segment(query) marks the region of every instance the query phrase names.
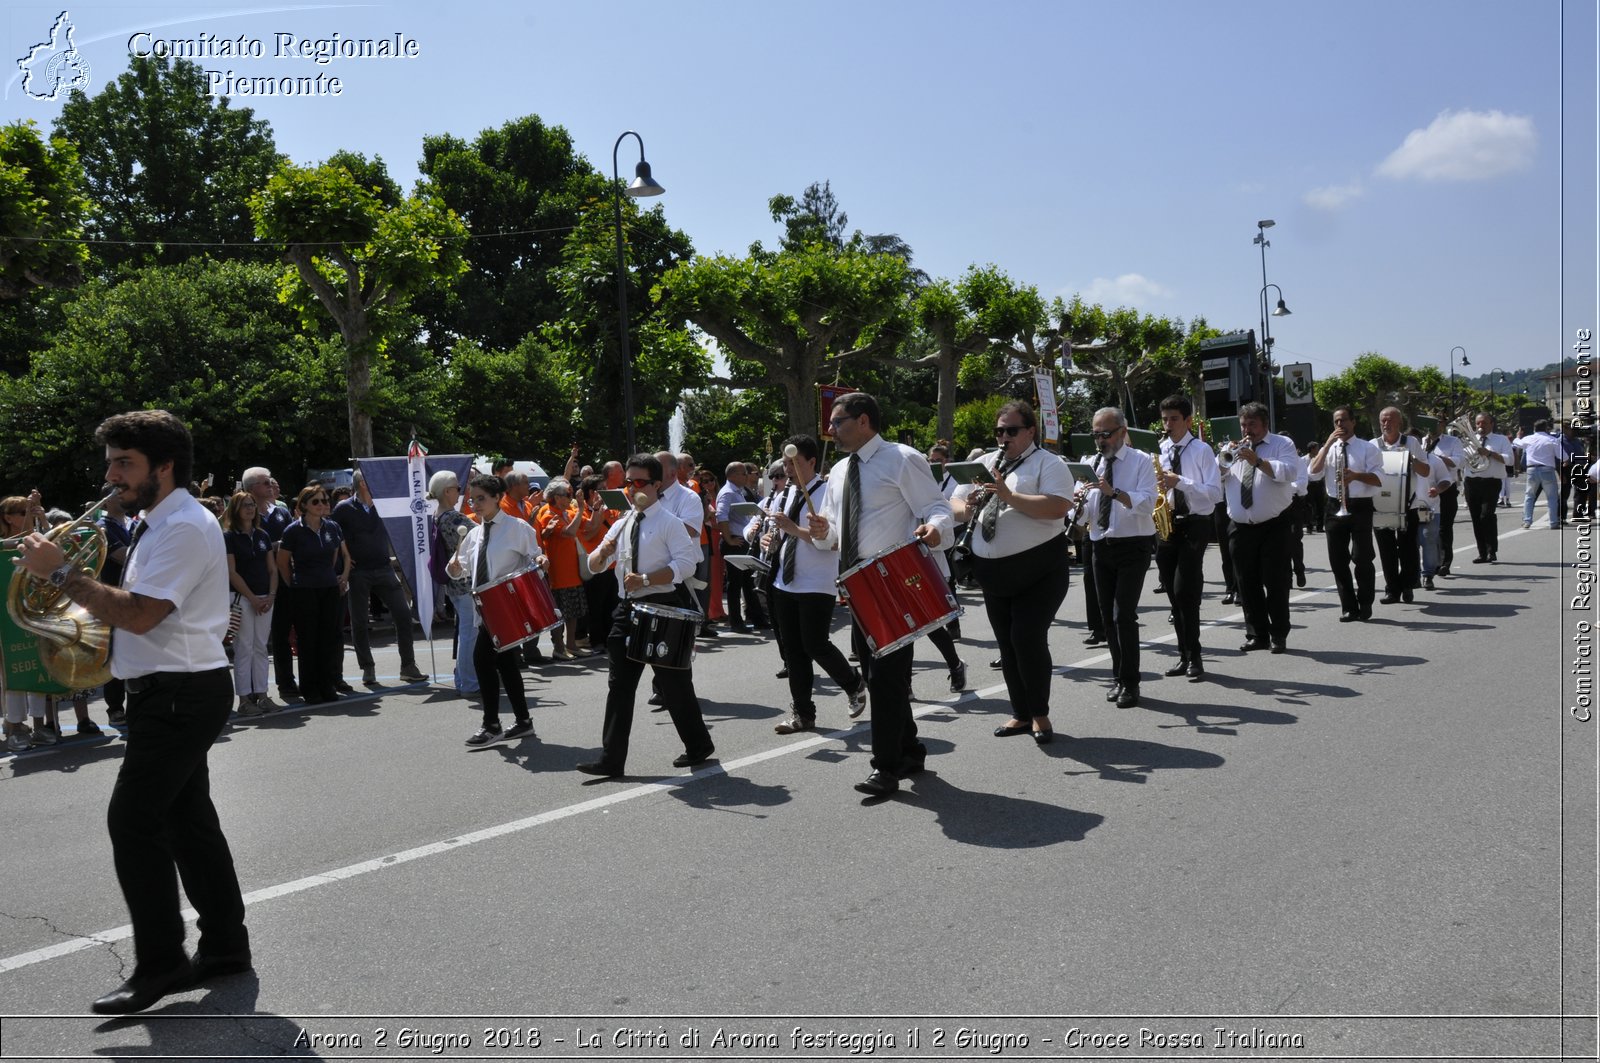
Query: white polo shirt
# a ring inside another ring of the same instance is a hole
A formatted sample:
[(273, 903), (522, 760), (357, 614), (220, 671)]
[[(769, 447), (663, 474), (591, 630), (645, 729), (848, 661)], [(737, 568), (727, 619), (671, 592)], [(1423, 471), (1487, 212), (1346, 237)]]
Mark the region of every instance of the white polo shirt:
[(223, 536), (217, 518), (184, 489), (175, 490), (144, 514), (145, 530), (126, 564), (122, 587), (132, 593), (171, 602), (175, 609), (144, 635), (120, 629), (113, 633), (110, 664), (113, 676), (124, 680), (156, 672), (200, 672), (228, 666), (222, 642), (228, 627), (230, 589)]

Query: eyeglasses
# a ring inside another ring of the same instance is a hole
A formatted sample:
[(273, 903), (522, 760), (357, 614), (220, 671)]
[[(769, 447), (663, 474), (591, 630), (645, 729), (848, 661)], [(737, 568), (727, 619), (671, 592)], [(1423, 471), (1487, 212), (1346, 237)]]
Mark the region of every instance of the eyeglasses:
[(329, 500), (326, 496), (316, 496), (318, 497), (313, 497), (307, 500), (309, 504), (328, 504)]
[(625, 481), (628, 485), (637, 488), (642, 488), (656, 482), (651, 479), (627, 478)]
[(1101, 439), (1108, 439), (1112, 437), (1123, 429), (1120, 428), (1108, 431), (1091, 431), (1092, 438)]
[(997, 425), (994, 430), (996, 438), (1005, 437), (1015, 437), (1028, 426), (1022, 425)]

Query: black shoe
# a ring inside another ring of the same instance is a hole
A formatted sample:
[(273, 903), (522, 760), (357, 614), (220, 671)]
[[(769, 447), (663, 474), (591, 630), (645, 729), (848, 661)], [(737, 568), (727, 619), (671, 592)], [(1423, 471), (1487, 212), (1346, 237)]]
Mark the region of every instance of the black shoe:
[(873, 770), (863, 782), (853, 785), (856, 791), (873, 796), (886, 796), (897, 791), (899, 787), (898, 780), (893, 776), (879, 770)]
[(589, 775), (612, 778), (619, 777), (623, 774), (621, 767), (613, 767), (602, 761), (577, 763), (574, 770)]
[(1003, 666), (1003, 659), (998, 657), (989, 661), (989, 667), (992, 669), (1001, 669)]
[(467, 746), (480, 747), (496, 742), (501, 739), (502, 733), (499, 729), (491, 730), (487, 728), (482, 728), (464, 742)]
[(1450, 575), (1450, 570), (1449, 566), (1441, 566), (1436, 571), (1435, 576), (1439, 578), (1448, 578)]
[(1488, 559), (1490, 563), (1497, 563), (1498, 558), (1497, 555), (1497, 551), (1491, 551)]
[(1120, 696), (1115, 703), (1118, 708), (1128, 708), (1137, 707), (1139, 700), (1139, 687), (1126, 687), (1122, 689)]
[(1297, 588), (1298, 586), (1302, 588), (1306, 586), (1306, 576), (1304, 570), (1298, 570), (1295, 574)]
[(1199, 659), (1193, 659), (1188, 666), (1187, 675), (1191, 681), (1197, 681), (1203, 679), (1205, 675), (1203, 664)]
[(751, 626), (741, 623), (730, 623), (728, 626), (730, 631), (743, 635), (750, 635), (754, 634), (754, 630)]
[(1275, 654), (1282, 654), (1286, 652), (1286, 641), (1281, 639), (1275, 639), (1271, 641), (1270, 653)]
[(789, 671), (787, 667), (779, 669), (775, 674), (775, 678), (780, 679), (787, 679), (789, 675)]
[(1240, 648), (1240, 653), (1246, 653), (1258, 650), (1268, 649), (1269, 645), (1268, 641), (1264, 639), (1254, 638), (1247, 638)]
[(526, 736), (536, 737), (533, 726), (529, 718), (516, 721), (504, 731), (502, 736), (506, 741)]
[(302, 695), (297, 684), (291, 683), (286, 684), (280, 683), (278, 687), (279, 700), (285, 700), (298, 698)]
[(996, 737), (1007, 737), (1020, 735), (1031, 731), (1031, 724), (1025, 723), (1019, 726), (1005, 725), (995, 728), (992, 734)]
[(1108, 702), (1116, 702), (1120, 697), (1123, 689), (1121, 683), (1113, 683), (1106, 693), (1105, 700)]
[(1410, 604), (1414, 602), (1414, 592), (1408, 589), (1402, 592), (1401, 596), (1401, 600), (1403, 603)]
[(351, 685), (341, 679), (333, 683), (333, 691), (340, 695), (352, 695), (356, 692)]
[(1228, 605), (1237, 604), (1237, 593), (1232, 591), (1225, 593), (1221, 600), (1221, 604)]
[(1175, 664), (1164, 672), (1164, 675), (1168, 677), (1176, 677), (1186, 674), (1189, 665), (1187, 658), (1180, 658)]
[(966, 689), (967, 683), (967, 667), (963, 661), (950, 671), (949, 688), (951, 692), (960, 692)]
[(241, 953), (212, 956), (200, 954), (195, 957), (192, 964), (193, 972), (192, 983), (196, 984), (214, 978), (251, 972), (253, 968), (250, 952), (246, 951)]
[(1053, 729), (1035, 730), (1032, 732), (1033, 738), (1037, 745), (1042, 745), (1049, 744), (1053, 738)]
[(684, 768), (702, 763), (710, 759), (714, 753), (714, 747), (708, 747), (704, 750), (699, 752), (686, 752), (675, 758), (672, 762), (672, 766), (676, 768)]
[(662, 697), (659, 693), (652, 693), (647, 700), (647, 704), (653, 706), (661, 706), (665, 704)]
[(1159, 583), (1153, 588), (1153, 593), (1159, 595), (1167, 593), (1167, 588), (1164, 583)]
[(1359, 611), (1352, 611), (1348, 612), (1342, 612), (1338, 618), (1339, 622), (1343, 623), (1354, 622), (1361, 619)]
[(1372, 617), (1372, 606), (1368, 604), (1361, 607), (1358, 617), (1360, 621), (1369, 621)]
[(1427, 591), (1435, 591), (1436, 589), (1435, 583), (1433, 577), (1426, 577), (1423, 582), (1423, 589)]
[(429, 682), (431, 677), (419, 669), (415, 663), (402, 666), (399, 672), (399, 677), (410, 683)]
[(90, 1006), (92, 1011), (98, 1014), (116, 1015), (129, 1014), (145, 1010), (170, 993), (182, 991), (192, 985), (194, 980), (194, 968), (186, 956), (180, 965), (159, 976), (136, 975), (117, 989), (93, 1001)]
[(699, 630), (697, 637), (703, 639), (715, 639), (720, 638), (719, 632), (709, 624), (704, 624)]
[(1401, 599), (1399, 595), (1393, 594), (1386, 594), (1379, 599), (1379, 604), (1390, 605), (1399, 603)]
[(1097, 632), (1092, 632), (1087, 638), (1085, 638), (1083, 644), (1090, 646), (1100, 645), (1106, 643), (1106, 637), (1103, 633)]
[(1488, 558), (1484, 556), (1478, 556), (1472, 560), (1472, 564), (1483, 564), (1488, 562)]

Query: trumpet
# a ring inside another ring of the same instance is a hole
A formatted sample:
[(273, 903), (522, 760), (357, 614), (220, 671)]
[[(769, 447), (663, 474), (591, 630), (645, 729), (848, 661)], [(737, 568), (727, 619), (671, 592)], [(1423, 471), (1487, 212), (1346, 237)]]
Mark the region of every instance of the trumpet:
[(1231, 466), (1236, 457), (1237, 445), (1232, 439), (1224, 439), (1218, 449), (1217, 462), (1220, 469), (1226, 470)]
[[(19, 627), (36, 635), (42, 665), (51, 678), (74, 690), (98, 686), (109, 681), (110, 626), (67, 597), (63, 590), (19, 567), (12, 576), (7, 593), (8, 614)], [(107, 541), (103, 530), (93, 525), (90, 519), (119, 488), (108, 487), (103, 496), (77, 519), (44, 532), (45, 538), (61, 547), (68, 563), (97, 579), (107, 556)], [(0, 544), (12, 549), (22, 541), (20, 536)]]
[(1338, 482), (1340, 507), (1334, 516), (1342, 518), (1351, 516), (1348, 508), (1348, 484), (1344, 475), (1348, 466), (1348, 442), (1341, 440), (1340, 448), (1335, 461), (1335, 471)]

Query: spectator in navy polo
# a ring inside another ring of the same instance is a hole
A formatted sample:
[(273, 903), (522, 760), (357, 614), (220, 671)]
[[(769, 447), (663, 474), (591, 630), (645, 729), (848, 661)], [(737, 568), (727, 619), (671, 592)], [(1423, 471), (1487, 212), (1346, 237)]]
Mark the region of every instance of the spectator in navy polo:
[(334, 506), (332, 517), (344, 533), (353, 564), (348, 598), (352, 637), (364, 684), (370, 687), (378, 684), (370, 637), (370, 595), (375, 592), (393, 619), (401, 663), (399, 676), (409, 682), (425, 682), (429, 677), (418, 668), (415, 660), (410, 607), (391, 562), (391, 543), (362, 472), (354, 473), (354, 495)]

